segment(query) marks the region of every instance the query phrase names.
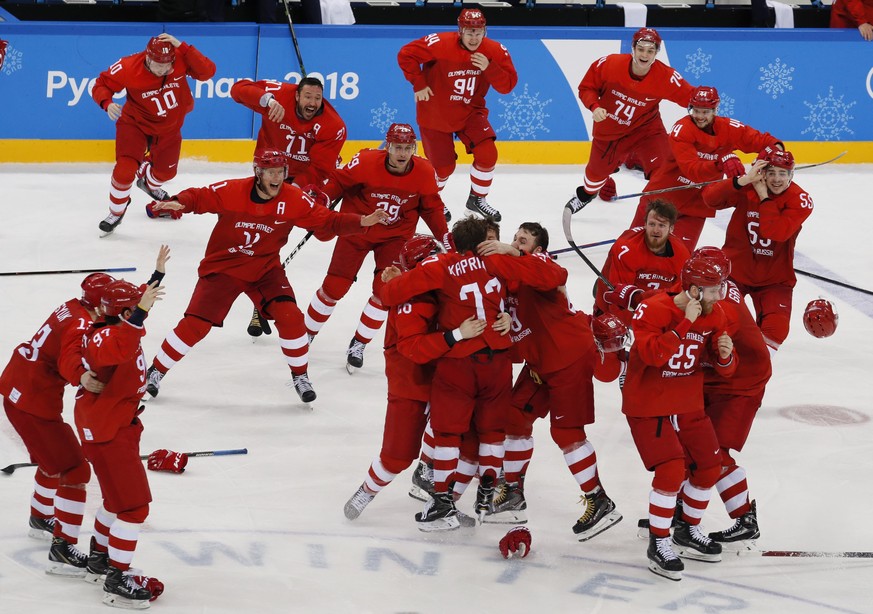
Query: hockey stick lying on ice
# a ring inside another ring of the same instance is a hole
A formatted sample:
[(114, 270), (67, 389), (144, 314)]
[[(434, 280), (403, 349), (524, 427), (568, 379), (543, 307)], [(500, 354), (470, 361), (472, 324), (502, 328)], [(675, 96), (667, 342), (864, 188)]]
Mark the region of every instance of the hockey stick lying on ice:
[(829, 283), (852, 290), (869, 295), (873, 295), (873, 291), (868, 290), (842, 282), (833, 279), (795, 268), (794, 271), (798, 274)]
[(91, 273), (100, 272), (114, 273), (117, 272), (131, 272), (136, 271), (136, 267), (122, 267), (119, 268), (78, 269), (58, 270), (40, 271), (27, 271), (5, 272), (0, 272), (0, 276), (29, 275), (69, 274)]
[(761, 550), (747, 549), (737, 551), (738, 556), (784, 557), (795, 558), (873, 558), (873, 552), (867, 551), (844, 551), (842, 552), (789, 550), (785, 551), (775, 550)]
[(574, 251), (578, 254), (589, 267), (608, 288), (609, 290), (613, 290), (614, 286), (607, 280), (596, 266), (589, 260), (575, 243), (572, 236), (571, 227), (571, 221), (573, 213), (569, 206), (565, 206), (563, 213), (563, 217), (562, 222), (566, 240)]
[[(272, 333), (269, 321), (260, 314), (257, 308), (254, 308), (250, 323), (247, 328), (247, 332), (253, 339), (259, 337), (262, 333), (268, 335)], [(290, 262), (313, 235), (314, 231), (308, 231), (301, 241), (296, 245), (282, 263), (283, 268), (287, 266)], [(342, 199), (338, 198), (327, 207), (333, 211)]]
[[(678, 186), (631, 194), (617, 196), (613, 196), (609, 201), (615, 201), (643, 196), (655, 195), (670, 192), (702, 187), (724, 180), (722, 179), (715, 180)], [(845, 156), (848, 152), (844, 151), (832, 159), (818, 163), (799, 166), (795, 167), (794, 171), (809, 169), (831, 163)]]
[[(193, 452), (189, 452), (183, 453), (190, 457), (204, 457), (247, 454), (247, 448), (240, 449), (216, 450)], [(1, 469), (0, 472), (9, 475), (13, 474), (17, 469), (38, 466), (34, 463), (19, 463), (9, 465)], [(140, 455), (141, 460), (147, 460), (150, 455)]]

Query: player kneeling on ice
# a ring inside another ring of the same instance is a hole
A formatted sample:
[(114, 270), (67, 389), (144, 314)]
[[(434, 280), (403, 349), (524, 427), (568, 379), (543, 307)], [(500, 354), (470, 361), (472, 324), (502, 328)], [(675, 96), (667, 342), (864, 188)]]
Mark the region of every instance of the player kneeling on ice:
[(334, 212), (326, 207), (327, 197), (313, 188), (313, 196), (284, 181), (288, 171), (287, 155), (283, 152), (267, 150), (254, 155), (254, 177), (226, 180), (206, 187), (183, 190), (173, 200), (153, 203), (154, 211), (171, 210), (197, 214), (214, 213), (218, 218), (198, 270), (199, 278), (183, 318), (164, 341), (148, 372), (148, 393), (153, 397), (157, 396), (164, 375), (215, 327), (221, 327), (232, 305), (241, 294), (246, 294), (263, 317), (274, 321), (284, 359), (291, 370), (293, 386), (304, 403), (315, 401), (316, 395), (308, 376), (308, 341), (303, 315), (297, 304), (294, 292), (279, 258), (279, 250), (286, 245), (290, 231), (298, 225), (314, 232), (317, 239), (325, 241), (335, 236), (366, 232), (367, 228), (387, 219), (388, 213), (380, 208), (367, 215)]

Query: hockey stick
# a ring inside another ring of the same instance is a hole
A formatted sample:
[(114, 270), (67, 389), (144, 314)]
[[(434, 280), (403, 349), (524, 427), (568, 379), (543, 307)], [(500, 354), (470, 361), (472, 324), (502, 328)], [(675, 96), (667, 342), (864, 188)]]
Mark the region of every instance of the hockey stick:
[(845, 283), (829, 278), (795, 268), (794, 271), (798, 274), (829, 283), (845, 288), (873, 296), (873, 291), (868, 290)]
[[(193, 452), (189, 452), (183, 453), (190, 457), (202, 457), (217, 456), (234, 455), (247, 454), (247, 448), (240, 449), (216, 450)], [(19, 463), (9, 465), (1, 469), (0, 472), (9, 475), (13, 474), (17, 469), (38, 466), (34, 463)], [(141, 460), (147, 460), (150, 455), (140, 455)]]
[[(617, 239), (610, 239), (597, 242), (589, 243), (577, 246), (581, 250), (600, 246), (613, 244)], [(572, 247), (558, 249), (548, 253), (553, 257), (560, 254), (569, 252), (574, 251)]]
[[(637, 193), (618, 196), (613, 196), (609, 201), (615, 201), (637, 197), (653, 195), (676, 191), (702, 187), (724, 180), (722, 179), (690, 184)], [(848, 152), (844, 151), (832, 159), (818, 163), (799, 166), (795, 167), (794, 171), (809, 169), (831, 163), (845, 156)]]
[(873, 558), (873, 552), (867, 551), (835, 551), (831, 552), (827, 551), (779, 550), (759, 550), (748, 549), (736, 551), (738, 556), (784, 557), (793, 558)]
[(572, 236), (571, 227), (571, 221), (573, 213), (569, 207), (565, 206), (562, 220), (565, 237), (572, 249), (576, 252), (603, 283), (607, 286), (609, 290), (614, 290), (614, 286), (607, 280), (596, 266), (589, 260), (575, 243)]
[(291, 35), (292, 41), (303, 78), (306, 77), (307, 73), (303, 61), (302, 56), (296, 35), (290, 11), (288, 0), (282, 0)]
[(81, 269), (60, 270), (42, 271), (28, 271), (6, 272), (0, 272), (0, 276), (29, 275), (69, 274), (91, 273), (100, 272), (114, 273), (115, 272), (131, 272), (136, 271), (136, 267), (122, 267), (120, 268)]

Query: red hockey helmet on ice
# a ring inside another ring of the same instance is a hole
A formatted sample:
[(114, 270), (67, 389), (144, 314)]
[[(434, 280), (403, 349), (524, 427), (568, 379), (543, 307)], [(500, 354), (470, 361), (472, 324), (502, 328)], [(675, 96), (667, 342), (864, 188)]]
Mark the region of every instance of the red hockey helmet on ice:
[(794, 156), (788, 151), (782, 151), (778, 149), (773, 149), (767, 156), (768, 166), (771, 166), (785, 169), (793, 172), (795, 164)]
[(486, 20), (481, 10), (475, 9), (463, 9), (458, 18), (458, 23), (459, 29), (470, 28), (486, 28)]
[(703, 246), (696, 249), (692, 254), (692, 258), (698, 257), (710, 259), (724, 269), (725, 273), (725, 278), (729, 277), (731, 272), (731, 262), (722, 249), (712, 246)]
[(813, 336), (817, 338), (825, 338), (833, 335), (837, 328), (838, 322), (838, 315), (834, 306), (831, 302), (825, 299), (817, 299), (810, 302), (805, 309), (803, 316), (804, 325), (807, 331)]
[(693, 108), (716, 109), (720, 102), (720, 98), (717, 89), (710, 86), (698, 86), (693, 90), (689, 105), (689, 109)]
[(424, 259), (432, 255), (443, 251), (440, 243), (432, 236), (420, 234), (416, 234), (405, 243), (401, 249), (399, 256), (400, 267), (405, 271), (411, 270)]
[(411, 125), (400, 123), (392, 123), (389, 128), (386, 134), (386, 143), (411, 144), (416, 143), (416, 135)]
[(101, 304), (103, 313), (108, 316), (120, 316), (124, 309), (134, 309), (141, 299), (144, 291), (139, 287), (125, 280), (121, 279), (112, 282), (105, 286), (101, 300)]
[(593, 334), (603, 352), (607, 353), (619, 351), (625, 347), (628, 340), (629, 329), (619, 318), (609, 313), (605, 313), (592, 319), (591, 326)]
[(90, 274), (81, 283), (82, 295), (80, 301), (85, 307), (93, 310), (100, 304), (105, 286), (117, 280), (109, 274), (99, 272)]
[(638, 30), (633, 36), (632, 41), (632, 47), (636, 46), (638, 42), (649, 42), (655, 45), (656, 49), (660, 49), (662, 40), (656, 29), (643, 27)]
[(154, 62), (164, 64), (169, 63), (173, 63), (175, 59), (175, 48), (170, 42), (162, 40), (157, 37), (152, 37), (149, 41), (146, 48), (146, 54), (149, 59)]

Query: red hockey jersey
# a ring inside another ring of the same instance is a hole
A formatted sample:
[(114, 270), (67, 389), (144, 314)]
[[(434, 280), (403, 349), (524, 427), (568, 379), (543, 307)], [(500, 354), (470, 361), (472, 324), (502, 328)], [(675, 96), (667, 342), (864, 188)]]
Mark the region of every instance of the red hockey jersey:
[(419, 218), (423, 219), (435, 237), (441, 239), (448, 231), (444, 213), (444, 204), (439, 196), (433, 167), (430, 162), (417, 156), (412, 157), (408, 171), (402, 175), (391, 174), (386, 167), (387, 152), (383, 150), (366, 149), (359, 152), (343, 168), (332, 171), (325, 191), (332, 200), (343, 197), (340, 211), (362, 215), (368, 215), (378, 208), (384, 209), (390, 216), (385, 225), (379, 224), (369, 230), (368, 239), (374, 242), (382, 242), (397, 238), (407, 239), (415, 233)]
[(461, 46), (459, 32), (444, 32), (430, 34), (403, 46), (398, 54), (398, 63), (407, 81), (411, 83), (415, 92), (430, 86), (433, 93), (428, 101), (417, 101), (417, 121), (420, 127), (445, 132), (456, 132), (462, 129), (471, 113), (479, 111), (486, 114), (485, 97), (490, 87), (502, 94), (508, 94), (517, 84), (518, 76), (507, 48), (495, 41), (485, 37), (477, 50), (488, 58), (489, 64), (484, 71), (475, 67), (469, 58), (474, 53)]
[(594, 123), (593, 138), (608, 141), (616, 140), (629, 134), (634, 130), (650, 121), (660, 121), (659, 103), (664, 99), (670, 100), (683, 107), (687, 107), (693, 88), (677, 71), (655, 59), (647, 75), (640, 78), (631, 74), (632, 55), (628, 54), (613, 54), (601, 58), (592, 64), (578, 86), (579, 97), (585, 107), (592, 111), (603, 106), (609, 113), (606, 119)]
[(146, 363), (140, 341), (145, 334), (145, 327), (136, 327), (123, 319), (118, 325), (94, 325), (87, 334), (84, 341), (83, 358), (86, 367), (96, 373), (96, 378), (106, 385), (100, 394), (91, 393), (80, 387), (76, 398), (75, 419), (80, 441), (98, 443), (111, 440), (120, 428), (130, 424), (138, 413), (138, 408), (146, 387)]
[(691, 324), (685, 317), (684, 312), (675, 305), (671, 294), (659, 293), (645, 300), (638, 306), (632, 321), (635, 340), (630, 350), (625, 384), (623, 390), (622, 412), (631, 417), (647, 417), (664, 416), (703, 411), (703, 376), (701, 362), (710, 362), (722, 376), (729, 377), (736, 371), (739, 360), (735, 349), (727, 366), (718, 365), (717, 339), (728, 328), (725, 313), (717, 302), (710, 314), (700, 316)]
[(775, 284), (796, 285), (796, 278), (793, 266), (795, 244), (803, 223), (813, 211), (814, 203), (808, 194), (794, 182), (779, 196), (773, 196), (761, 201), (751, 184), (737, 189), (733, 180), (726, 180), (703, 188), (703, 197), (707, 205), (716, 209), (735, 207), (726, 232), (724, 251), (732, 263), (732, 278), (749, 287), (757, 287)]
[(187, 80), (188, 76), (203, 82), (213, 77), (216, 71), (215, 64), (192, 46), (184, 42), (176, 49), (172, 72), (165, 76), (158, 77), (147, 69), (145, 63), (146, 52), (144, 51), (122, 58), (98, 76), (92, 91), (92, 97), (104, 111), (112, 100), (113, 95), (126, 89), (126, 100), (122, 110), (122, 117), (131, 120), (147, 135), (158, 135), (174, 133), (180, 130), (186, 114), (193, 110), (194, 100)]
[(205, 254), (197, 273), (202, 277), (217, 271), (248, 282), (259, 280), (267, 269), (280, 266), (279, 251), (287, 242), (290, 231), (296, 226), (319, 232), (316, 237), (324, 241), (336, 235), (362, 233), (361, 216), (335, 212), (315, 203), (312, 199), (295, 186), (285, 183), (277, 196), (265, 203), (254, 199), (254, 177), (219, 182), (203, 188), (192, 188), (182, 191), (176, 198), (184, 207), (182, 211), (192, 213), (217, 213), (218, 219), (207, 245)]
[(56, 419), (62, 415), (64, 389), (67, 384), (77, 386), (86, 370), (82, 363), (82, 337), (91, 327), (91, 317), (78, 299), (72, 299), (57, 307), (30, 341), (22, 343), (13, 350), (12, 356), (0, 378), (0, 394), (22, 411), (47, 419)]
[[(289, 174), (298, 186), (303, 187), (309, 184), (322, 184), (330, 172), (336, 169), (342, 147), (347, 137), (346, 125), (327, 99), (323, 99), (323, 109), (310, 120), (304, 120), (296, 114), (296, 96), (298, 85), (268, 80), (255, 81), (243, 80), (234, 84), (231, 89), (231, 98), (262, 115), (262, 123), (258, 134), (256, 150), (274, 149), (287, 152), (290, 160)], [(271, 94), (286, 111), (281, 123), (268, 120), (269, 107), (260, 106), (265, 94)]]

